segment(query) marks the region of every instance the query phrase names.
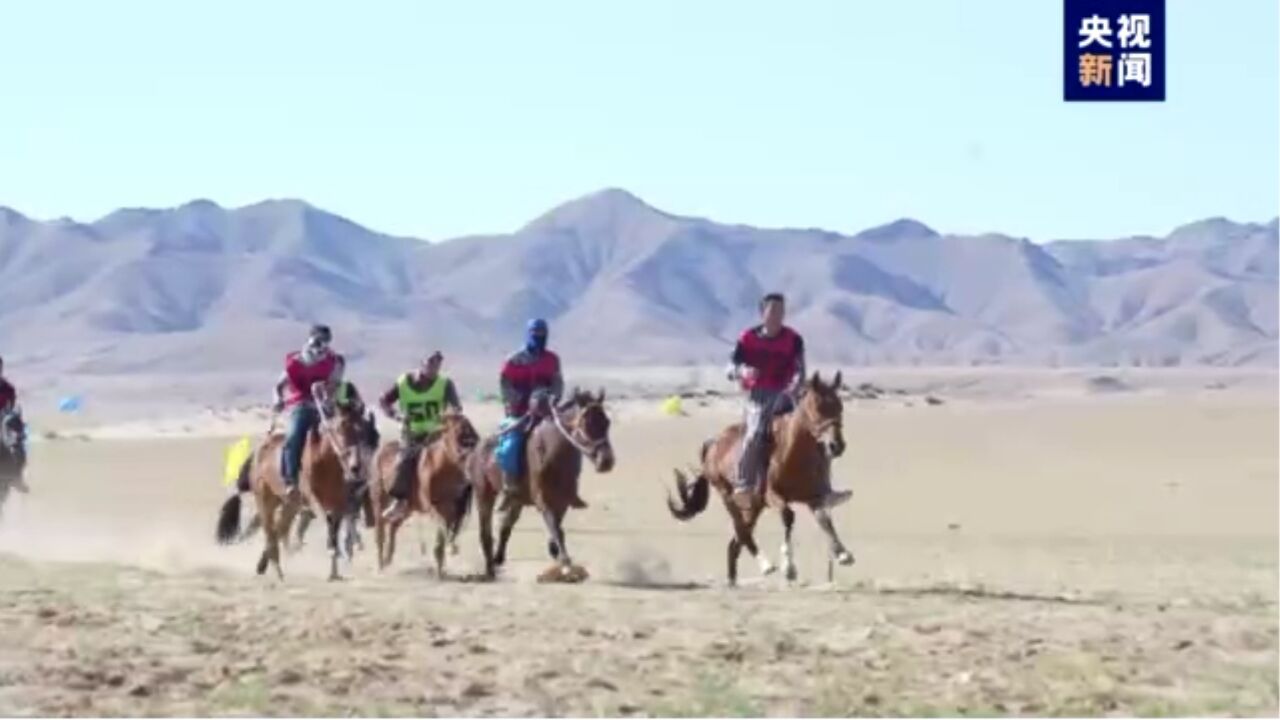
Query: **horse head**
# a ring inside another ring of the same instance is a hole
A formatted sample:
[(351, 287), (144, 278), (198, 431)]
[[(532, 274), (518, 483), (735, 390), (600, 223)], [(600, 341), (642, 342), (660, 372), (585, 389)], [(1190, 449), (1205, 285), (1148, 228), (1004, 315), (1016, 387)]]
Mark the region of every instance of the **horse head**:
[(332, 421), (334, 450), (338, 455), (342, 465), (345, 481), (351, 485), (364, 481), (367, 451), (365, 440), (367, 436), (366, 424), (368, 420), (362, 413), (350, 408), (335, 408)]
[(473, 450), (479, 445), (480, 439), (479, 435), (470, 421), (464, 414), (451, 409), (441, 415), (442, 429), (440, 440), (443, 444), (450, 459), (460, 466), (464, 465)]
[(843, 403), (839, 393), (842, 383), (842, 374), (838, 370), (830, 384), (823, 382), (819, 372), (815, 371), (805, 384), (799, 403), (799, 415), (807, 425), (815, 438), (821, 439), (830, 432), (837, 439), (842, 437)]
[(606, 394), (603, 388), (597, 394), (575, 389), (567, 405), (578, 409), (568, 427), (569, 440), (581, 450), (593, 464), (597, 472), (606, 473), (611, 471), (615, 462), (615, 458), (609, 436), (611, 422), (604, 407)]

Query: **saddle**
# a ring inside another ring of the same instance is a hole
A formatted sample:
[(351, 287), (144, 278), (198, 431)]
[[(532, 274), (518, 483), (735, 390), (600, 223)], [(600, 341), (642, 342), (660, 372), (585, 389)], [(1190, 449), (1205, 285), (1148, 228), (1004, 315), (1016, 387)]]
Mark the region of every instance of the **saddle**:
[[(540, 425), (544, 418), (536, 418), (517, 430), (506, 431), (515, 424), (505, 422), (500, 427), (500, 433), (493, 451), (495, 460), (501, 469), (516, 478), (516, 483), (520, 490), (520, 494), (527, 498), (533, 492), (529, 482), (527, 462), (527, 443), (534, 430)], [(584, 509), (589, 506), (577, 495), (570, 502), (570, 507), (576, 509)]]
[[(322, 439), (320, 426), (318, 424), (309, 429), (303, 445), (303, 451), (299, 459), (299, 470), (301, 471), (303, 463), (305, 459), (305, 449), (308, 444)], [(285, 464), (285, 459), (288, 451), (287, 438), (287, 432), (283, 435), (286, 441), (281, 443), (277, 460), (278, 464), (277, 470), (283, 477)]]

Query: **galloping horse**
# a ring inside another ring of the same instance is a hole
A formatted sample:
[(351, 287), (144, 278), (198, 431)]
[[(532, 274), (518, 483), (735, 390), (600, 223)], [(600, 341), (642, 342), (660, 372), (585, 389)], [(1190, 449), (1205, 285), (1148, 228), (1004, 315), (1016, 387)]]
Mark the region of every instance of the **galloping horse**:
[(0, 511), (2, 511), (11, 489), (15, 488), (22, 492), (28, 492), (23, 478), (26, 462), (25, 439), (19, 414), (15, 411), (4, 415), (0, 415)]
[(549, 536), (548, 553), (559, 563), (542, 574), (541, 580), (579, 581), (586, 578), (586, 571), (572, 563), (566, 547), (562, 521), (569, 507), (586, 507), (577, 496), (583, 456), (591, 461), (598, 473), (609, 473), (616, 462), (609, 438), (610, 421), (604, 407), (604, 390), (595, 395), (575, 389), (571, 398), (559, 406), (545, 409), (549, 416), (532, 431), (526, 441), (523, 480), (518, 499), (504, 511), (498, 547), (494, 549), (492, 523), (495, 504), (501, 485), (501, 471), (493, 454), (499, 437), (488, 437), (467, 463), (467, 474), (475, 490), (486, 576), (493, 579), (497, 568), (505, 563), (507, 544), (525, 505), (533, 505), (540, 511)]
[[(288, 501), (280, 467), (281, 451), (285, 439), (283, 433), (273, 433), (242, 467), (236, 491), (222, 506), (218, 520), (216, 536), (220, 544), (234, 543), (240, 535), (241, 492), (253, 491), (265, 538), (265, 546), (256, 567), (258, 575), (264, 574), (269, 565), (274, 565), (279, 578), (284, 579), (279, 557), (281, 540), (286, 538), (293, 520), (307, 499), (317, 503), (326, 517), (328, 528), (328, 547), (331, 552), (330, 581), (339, 579), (338, 562), (341, 557), (350, 558), (354, 535), (355, 520), (364, 489), (367, 453), (360, 441), (364, 435), (363, 416), (345, 409), (332, 410), (317, 399), (322, 408), (320, 424), (308, 436), (298, 479), (303, 499)], [(345, 519), (348, 530), (345, 543), (339, 543), (339, 529)]]
[[(434, 553), (438, 577), (443, 578), (446, 544), (453, 544), (469, 509), (473, 490), (465, 475), (465, 462), (480, 440), (471, 422), (461, 413), (447, 412), (441, 416), (443, 426), (418, 455), (408, 506), (409, 513), (423, 513), (434, 517), (441, 524), (437, 531)], [(394, 483), (400, 440), (392, 440), (381, 447), (374, 459), (376, 478), (369, 493), (376, 532), (379, 570), (389, 565), (394, 556), (397, 532), (409, 515), (390, 523), (382, 517), (382, 509), (390, 503), (390, 491)]]
[(784, 527), (783, 564), (787, 580), (794, 580), (797, 574), (792, 551), (791, 538), (795, 515), (789, 504), (796, 503), (808, 505), (828, 539), (832, 558), (841, 565), (853, 564), (853, 558), (838, 538), (828, 510), (820, 503), (829, 485), (830, 459), (821, 441), (830, 432), (834, 444), (843, 447), (842, 425), (843, 405), (838, 393), (842, 383), (839, 371), (828, 386), (816, 371), (806, 384), (797, 407), (788, 414), (774, 419), (771, 425), (771, 452), (764, 493), (753, 493), (744, 501), (734, 501), (731, 478), (735, 476), (744, 428), (742, 423), (731, 425), (701, 447), (701, 467), (691, 485), (682, 471), (675, 471), (679, 503), (668, 497), (668, 507), (673, 517), (684, 522), (706, 509), (709, 497), (708, 486), (713, 485), (720, 493), (734, 526), (734, 533), (728, 544), (727, 559), (728, 580), (731, 585), (737, 582), (737, 561), (743, 547), (758, 558), (765, 575), (775, 569), (758, 550), (753, 536), (754, 528), (766, 504), (779, 510)]

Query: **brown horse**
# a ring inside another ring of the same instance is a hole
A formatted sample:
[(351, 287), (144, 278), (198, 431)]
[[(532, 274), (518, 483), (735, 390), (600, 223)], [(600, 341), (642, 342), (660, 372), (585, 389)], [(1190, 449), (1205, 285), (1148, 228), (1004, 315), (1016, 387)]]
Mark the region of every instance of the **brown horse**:
[(397, 532), (410, 514), (419, 513), (431, 516), (439, 523), (433, 555), (436, 563), (437, 577), (444, 578), (445, 546), (454, 542), (470, 504), (473, 490), (465, 475), (465, 463), (480, 440), (471, 422), (463, 414), (450, 412), (440, 416), (444, 426), (428, 439), (417, 460), (408, 505), (409, 514), (395, 521), (383, 519), (382, 511), (391, 501), (390, 491), (394, 483), (400, 440), (392, 440), (381, 447), (374, 459), (376, 478), (370, 489), (377, 544), (379, 569), (385, 568), (394, 558)]
[[(364, 490), (367, 451), (360, 442), (365, 433), (363, 416), (345, 409), (322, 412), (320, 423), (309, 435), (304, 446), (299, 482), (302, 498), (289, 502), (280, 469), (281, 451), (285, 439), (283, 433), (272, 433), (244, 465), (235, 492), (221, 507), (216, 534), (219, 544), (234, 543), (240, 536), (241, 492), (253, 492), (265, 537), (265, 546), (256, 568), (258, 574), (264, 574), (269, 565), (274, 565), (279, 578), (284, 579), (279, 557), (281, 541), (287, 540), (293, 520), (306, 501), (316, 504), (326, 517), (328, 528), (328, 547), (331, 552), (330, 580), (339, 580), (338, 563), (340, 558), (350, 558), (354, 536), (355, 519)], [(345, 519), (348, 530), (345, 542), (339, 542), (339, 530)]]
[(831, 384), (825, 384), (816, 371), (805, 385), (797, 407), (788, 414), (775, 418), (771, 424), (771, 449), (763, 496), (754, 492), (744, 500), (734, 500), (731, 478), (735, 477), (743, 439), (744, 424), (731, 425), (702, 446), (701, 467), (693, 483), (679, 470), (675, 472), (679, 502), (668, 496), (668, 507), (673, 517), (684, 522), (702, 512), (708, 504), (708, 485), (714, 486), (720, 493), (734, 526), (734, 533), (727, 546), (728, 580), (731, 585), (737, 582), (737, 561), (743, 547), (759, 559), (762, 572), (768, 574), (775, 569), (759, 551), (753, 536), (754, 528), (766, 504), (779, 510), (784, 525), (783, 564), (787, 579), (794, 580), (797, 575), (790, 543), (795, 516), (790, 503), (808, 504), (829, 541), (831, 557), (842, 565), (852, 564), (853, 558), (838, 538), (828, 510), (821, 503), (830, 485), (830, 459), (822, 439), (830, 433), (834, 444), (843, 447), (842, 423), (843, 405), (838, 393), (842, 375), (838, 372)]
[(517, 500), (504, 511), (498, 545), (495, 552), (492, 527), (495, 505), (502, 483), (502, 473), (493, 454), (499, 437), (488, 437), (468, 461), (467, 474), (475, 489), (486, 577), (492, 578), (505, 562), (507, 543), (525, 505), (534, 505), (540, 512), (549, 536), (548, 552), (558, 563), (540, 576), (543, 581), (579, 581), (586, 578), (586, 571), (572, 563), (565, 542), (563, 519), (569, 507), (586, 507), (577, 495), (583, 457), (590, 460), (598, 473), (608, 473), (613, 469), (615, 459), (609, 436), (610, 420), (604, 408), (605, 391), (595, 395), (575, 389), (571, 398), (556, 408), (544, 407), (545, 418), (529, 434), (525, 443), (525, 467)]

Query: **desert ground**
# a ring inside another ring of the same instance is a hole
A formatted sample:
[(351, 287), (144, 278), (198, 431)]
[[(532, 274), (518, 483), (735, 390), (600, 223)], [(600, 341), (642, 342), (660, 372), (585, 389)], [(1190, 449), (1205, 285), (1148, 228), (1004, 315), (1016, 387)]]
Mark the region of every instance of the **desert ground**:
[[(225, 448), (239, 435), (264, 431), (259, 411), (195, 407), (143, 417), (70, 419), (33, 412), (31, 494), (12, 499), (0, 521), (0, 712), (5, 715), (1083, 715), (1275, 716), (1278, 708), (1277, 386), (1275, 373), (1163, 371), (852, 372), (847, 383), (873, 382), (889, 392), (846, 402), (847, 454), (836, 462), (837, 485), (854, 489), (853, 501), (835, 511), (837, 527), (858, 561), (829, 580), (824, 545), (808, 511), (800, 508), (796, 539), (800, 581), (790, 585), (743, 558), (741, 587), (724, 585), (727, 518), (717, 502), (688, 524), (672, 520), (663, 504), (673, 469), (693, 462), (699, 442), (735, 417), (729, 398), (688, 397), (683, 417), (658, 412), (659, 378), (600, 377), (611, 389), (618, 468), (607, 476), (586, 472), (582, 495), (592, 506), (568, 518), (568, 548), (592, 576), (579, 585), (541, 585), (534, 579), (548, 564), (542, 525), (527, 514), (513, 537), (510, 562), (497, 583), (465, 580), (480, 565), (475, 521), (469, 519), (451, 579), (434, 577), (409, 525), (396, 564), (380, 575), (374, 568), (371, 532), (343, 582), (329, 583), (321, 533), (285, 562), (285, 581), (252, 574), (260, 540), (228, 548), (213, 543)], [(758, 536), (776, 562), (782, 528), (769, 513)], [(493, 427), (497, 408), (471, 401), (467, 410), (480, 427)]]

